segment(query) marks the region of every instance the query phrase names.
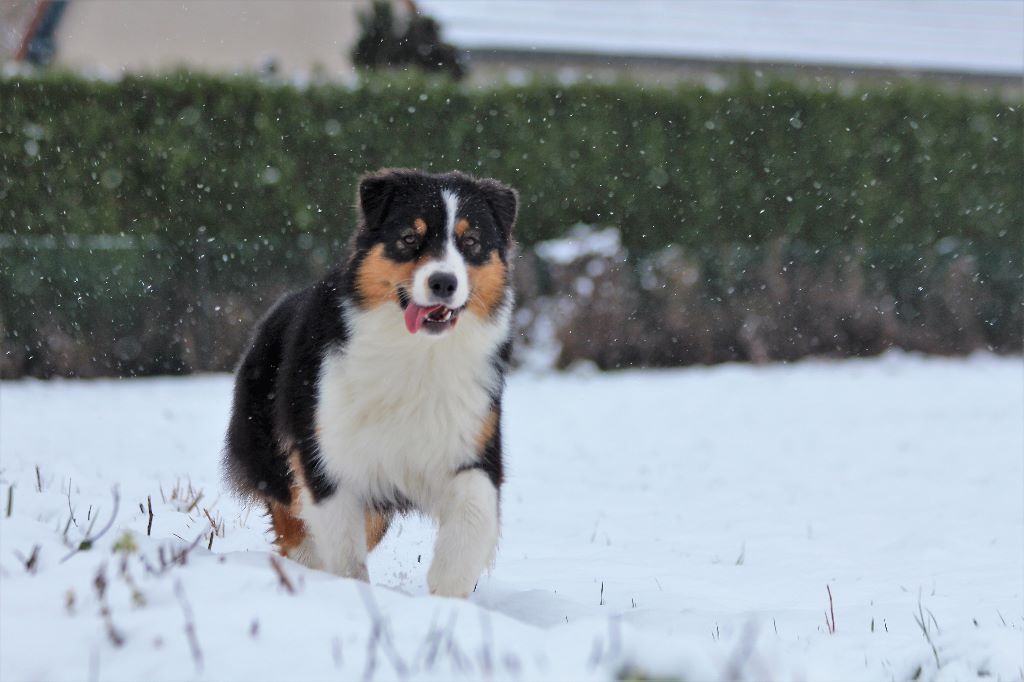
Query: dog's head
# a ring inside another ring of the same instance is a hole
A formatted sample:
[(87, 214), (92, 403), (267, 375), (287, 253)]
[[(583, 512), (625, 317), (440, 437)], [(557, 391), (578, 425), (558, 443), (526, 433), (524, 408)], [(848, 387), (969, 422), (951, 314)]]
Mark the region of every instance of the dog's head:
[[(350, 265), (355, 299), (360, 307), (367, 310), (391, 303), (399, 305), (409, 333), (443, 334), (455, 327), (461, 314), (472, 314), (486, 320), (504, 304), (509, 283), (509, 255), (512, 244), (511, 232), (518, 208), (516, 191), (492, 179), (478, 179), (459, 173), (436, 175), (410, 170), (384, 170), (363, 177), (360, 181), (358, 203), (361, 216)], [(396, 313), (396, 324), (402, 323)]]

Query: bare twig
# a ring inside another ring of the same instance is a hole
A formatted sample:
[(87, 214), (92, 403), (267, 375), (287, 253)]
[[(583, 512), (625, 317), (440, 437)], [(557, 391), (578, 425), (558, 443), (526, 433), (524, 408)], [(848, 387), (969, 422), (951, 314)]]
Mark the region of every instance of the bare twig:
[(435, 641), (433, 648), (428, 652), (426, 662), (428, 671), (432, 669), (441, 644), (445, 641), (451, 641), (458, 615), (458, 611), (452, 609), (450, 618), (446, 627), (442, 630), (438, 630), (438, 636)]
[(13, 496), (14, 484), (12, 483), (9, 487), (8, 492), (6, 508), (6, 517), (10, 518), (12, 514), (13, 502)]
[(190, 553), (198, 544), (203, 537), (201, 532), (190, 545), (180, 549), (170, 548), (170, 558), (167, 557), (164, 545), (159, 545), (157, 553), (158, 564), (155, 568), (144, 555), (139, 557), (146, 571), (152, 575), (161, 575), (165, 573), (175, 565), (182, 566), (186, 565)]
[(125, 638), (115, 626), (113, 622), (111, 613), (107, 599), (107, 591), (106, 564), (102, 564), (99, 568), (93, 582), (100, 605), (100, 615), (105, 625), (108, 637), (115, 647), (119, 647), (124, 644)]
[(147, 536), (151, 536), (151, 531), (154, 518), (154, 513), (153, 513), (151, 496), (147, 495), (148, 515)]
[(918, 612), (913, 616), (916, 621), (932, 651), (936, 663), (937, 669), (941, 667), (941, 663), (928, 621), (925, 615), (926, 610), (931, 618), (931, 622), (934, 623), (936, 631), (939, 630), (937, 621), (931, 611), (923, 608), (920, 591), (919, 589)]
[(381, 650), (388, 656), (399, 679), (407, 678), (408, 669), (393, 643), (387, 621), (382, 616), (373, 596), (372, 589), (366, 583), (359, 583), (359, 590), (361, 597), (373, 623), (373, 632), (368, 646), (373, 646), (369, 653), (372, 657), (377, 640), (381, 642)]
[(215, 520), (206, 507), (202, 507), (202, 511), (210, 524), (212, 529), (217, 536), (222, 537), (224, 536), (224, 523), (222, 519), (219, 523)]
[(829, 585), (826, 585), (829, 599), (829, 609), (825, 614), (826, 625), (829, 634), (834, 635), (836, 630), (833, 601), (831, 590)]
[(122, 554), (121, 563), (119, 569), (119, 574), (129, 588), (131, 595), (133, 604), (137, 607), (145, 606), (146, 602), (145, 596), (138, 587), (128, 568), (128, 554)]
[(341, 668), (343, 664), (343, 651), (342, 642), (339, 637), (332, 637), (332, 657), (336, 668)]
[(80, 544), (61, 560), (61, 564), (66, 561), (78, 552), (91, 549), (95, 542), (106, 534), (113, 525), (117, 517), (119, 508), (120, 498), (116, 485), (112, 490), (114, 508), (109, 520), (106, 525), (96, 535), (91, 535), (91, 525), (86, 537)]
[(379, 622), (374, 621), (372, 627), (370, 637), (367, 644), (368, 649), (367, 651), (366, 666), (364, 669), (363, 680), (369, 680), (373, 679), (374, 674), (376, 667), (376, 656), (377, 642), (380, 636), (380, 630), (381, 626)]
[(217, 530), (218, 526), (217, 524), (211, 516), (208, 509), (203, 506), (202, 511), (204, 515), (210, 524), (212, 529), (215, 531)]
[(494, 658), (491, 650), (493, 643), (493, 636), (489, 613), (484, 610), (480, 610), (481, 640), (481, 669), (484, 677), (489, 679), (492, 675), (493, 664)]
[(39, 553), (41, 549), (41, 546), (35, 544), (28, 558), (26, 558), (19, 552), (15, 551), (15, 555), (24, 565), (27, 572), (31, 574), (35, 574), (38, 564)]
[(77, 521), (74, 514), (71, 501), (71, 493), (72, 479), (69, 477), (67, 493), (67, 503), (69, 511), (71, 515), (71, 519), (75, 526), (78, 527)]
[(439, 632), (438, 626), (438, 613), (435, 609), (432, 614), (429, 626), (422, 642), (420, 643), (412, 657), (412, 664), (413, 668), (417, 667), (419, 662), (423, 657), (423, 653), (431, 644)]
[(745, 666), (753, 651), (755, 642), (757, 637), (757, 630), (754, 622), (750, 621), (745, 626), (739, 642), (730, 659), (723, 679), (736, 680), (741, 679), (741, 675)]
[(203, 492), (199, 492), (197, 496), (193, 499), (190, 505), (186, 508), (185, 513), (190, 514), (198, 505), (203, 496)]
[[(503, 662), (507, 670), (511, 673), (513, 677), (519, 677), (521, 668), (519, 658), (514, 653), (508, 652), (503, 658)], [(631, 678), (625, 677), (621, 679), (629, 679)]]
[(296, 592), (295, 586), (282, 567), (274, 555), (269, 556), (270, 563), (279, 580), (279, 582), (289, 594), (295, 594)]
[(466, 659), (462, 654), (457, 642), (454, 637), (454, 630), (447, 632), (446, 649), (457, 672), (461, 673), (467, 668)]
[(197, 638), (192, 609), (185, 595), (184, 589), (179, 579), (175, 584), (175, 593), (181, 604), (185, 620), (185, 631), (189, 644), (191, 652), (197, 671), (202, 671), (203, 665), (203, 655)]
[(37, 492), (42, 492), (42, 487), (41, 474), (39, 466), (35, 464), (35, 470), (37, 482)]
[[(436, 610), (432, 616), (430, 625), (422, 645), (424, 652), (422, 657), (427, 671), (432, 670), (438, 651), (441, 642), (444, 636), (443, 630), (438, 625), (438, 614)], [(419, 661), (421, 657), (418, 651), (413, 660), (414, 664)], [(454, 610), (452, 615), (455, 615)]]
[(87, 537), (91, 536), (94, 527), (97, 519), (91, 519), (87, 528), (85, 532), (85, 536)]

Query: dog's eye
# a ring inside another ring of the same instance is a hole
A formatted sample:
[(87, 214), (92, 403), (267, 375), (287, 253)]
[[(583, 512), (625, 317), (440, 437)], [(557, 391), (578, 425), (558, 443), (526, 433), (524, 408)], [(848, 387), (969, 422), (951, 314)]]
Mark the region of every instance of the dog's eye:
[(410, 233), (403, 236), (401, 240), (404, 244), (411, 246), (415, 245), (418, 241), (418, 235)]
[(466, 248), (473, 248), (479, 243), (476, 237), (472, 236), (473, 235), (469, 235), (463, 238), (463, 243)]

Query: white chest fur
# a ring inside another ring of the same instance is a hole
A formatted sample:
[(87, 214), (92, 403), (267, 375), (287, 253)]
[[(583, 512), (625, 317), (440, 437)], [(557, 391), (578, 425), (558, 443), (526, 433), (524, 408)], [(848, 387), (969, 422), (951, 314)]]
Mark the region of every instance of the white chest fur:
[(349, 308), (345, 312), (350, 334), (346, 347), (330, 351), (322, 363), (316, 419), (320, 445), (320, 466), (342, 487), (366, 501), (388, 499), (397, 491), (426, 513), (435, 513), (443, 487), (458, 467), (475, 459), (476, 439), (490, 406), (492, 392), (500, 379), (491, 362), (497, 347), (507, 338), (509, 323), (508, 305), (490, 320), (482, 320), (467, 311), (454, 329), (438, 339), (406, 332), (398, 304), (388, 303), (367, 312)]

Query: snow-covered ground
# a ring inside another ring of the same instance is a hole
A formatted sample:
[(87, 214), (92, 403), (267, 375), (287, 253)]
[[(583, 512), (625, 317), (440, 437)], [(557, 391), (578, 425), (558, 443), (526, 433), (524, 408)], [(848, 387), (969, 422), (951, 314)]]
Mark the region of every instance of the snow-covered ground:
[[(420, 518), (402, 521), (370, 560), (373, 589), (280, 560), (274, 569), (264, 520), (228, 497), (217, 465), (231, 388), (228, 376), (111, 381), (0, 383), (0, 680), (86, 679), (603, 679), (639, 671), (688, 679), (1024, 679), (1024, 363), (1018, 358), (940, 359), (891, 354), (879, 359), (601, 374), (515, 375), (510, 382), (506, 415), (509, 479), (504, 491), (503, 534), (497, 565), (467, 602), (429, 597), (424, 586), (433, 530)], [(89, 531), (98, 534), (112, 517), (114, 487), (121, 501), (112, 527), (89, 548), (72, 553)], [(826, 621), (830, 589), (834, 604), (834, 634)], [(153, 504), (152, 535), (147, 535), (147, 497)]]

